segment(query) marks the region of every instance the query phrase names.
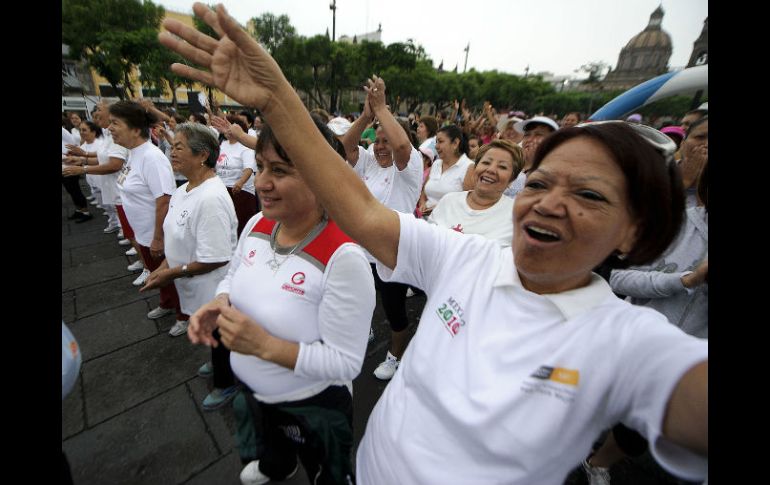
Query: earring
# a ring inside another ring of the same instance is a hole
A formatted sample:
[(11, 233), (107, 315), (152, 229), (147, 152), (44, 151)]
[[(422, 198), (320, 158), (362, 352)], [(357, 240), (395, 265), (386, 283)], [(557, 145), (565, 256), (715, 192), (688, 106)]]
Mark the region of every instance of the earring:
[(628, 255), (623, 253), (617, 252), (616, 256), (618, 260), (624, 261), (628, 256)]

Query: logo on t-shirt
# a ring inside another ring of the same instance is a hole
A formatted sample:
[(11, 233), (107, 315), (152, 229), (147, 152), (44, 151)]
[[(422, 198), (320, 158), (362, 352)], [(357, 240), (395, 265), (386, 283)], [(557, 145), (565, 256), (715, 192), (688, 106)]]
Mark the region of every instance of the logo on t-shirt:
[(253, 259), (256, 254), (256, 250), (252, 249), (244, 256), (242, 256), (242, 262), (247, 266), (251, 266), (254, 264)]
[(461, 224), (459, 223), (455, 226), (451, 227), (451, 229), (457, 232), (462, 233), (463, 233), (463, 228)]
[(188, 210), (183, 210), (179, 215), (176, 221), (177, 226), (181, 226), (185, 225), (186, 219), (187, 218), (189, 214)]
[(297, 272), (292, 275), (291, 280), (292, 284), (284, 283), (281, 287), (282, 290), (299, 295), (304, 295), (306, 291), (298, 287), (305, 282), (306, 277), (303, 272)]
[(454, 298), (449, 297), (446, 302), (441, 305), (436, 311), (436, 314), (440, 319), (445, 328), (453, 338), (458, 333), (461, 327), (465, 326), (464, 311), (458, 302)]
[(543, 365), (534, 371), (529, 377), (533, 379), (528, 379), (523, 382), (520, 390), (525, 393), (530, 394), (538, 394), (558, 399), (566, 403), (570, 403), (574, 401), (576, 391), (580, 378), (580, 374), (578, 370)]

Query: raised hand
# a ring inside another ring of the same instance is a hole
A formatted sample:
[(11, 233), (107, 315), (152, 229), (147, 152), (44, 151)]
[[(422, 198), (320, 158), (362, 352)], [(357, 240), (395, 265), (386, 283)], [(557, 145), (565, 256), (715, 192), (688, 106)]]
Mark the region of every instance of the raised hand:
[(218, 33), (220, 40), (214, 39), (186, 25), (172, 19), (164, 20), (163, 25), (168, 32), (159, 33), (159, 42), (200, 67), (200, 69), (178, 63), (172, 64), (172, 71), (178, 75), (216, 87), (240, 103), (263, 111), (269, 109), (277, 90), (291, 88), (274, 60), (226, 11), (223, 5), (217, 6), (216, 13), (203, 3), (194, 3), (193, 12)]
[(376, 113), (380, 108), (386, 107), (385, 88), (385, 84), (383, 80), (375, 75), (373, 77), (367, 80), (367, 85), (363, 87), (367, 92), (368, 103), (373, 111)]

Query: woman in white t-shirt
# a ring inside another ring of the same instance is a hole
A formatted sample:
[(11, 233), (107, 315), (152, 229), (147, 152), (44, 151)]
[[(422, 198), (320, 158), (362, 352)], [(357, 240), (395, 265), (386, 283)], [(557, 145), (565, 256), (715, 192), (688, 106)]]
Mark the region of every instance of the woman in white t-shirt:
[[(353, 444), (352, 423), (352, 380), (359, 374), (367, 345), (367, 333), (375, 302), (374, 287), (370, 270), (362, 250), (330, 220), (276, 139), (268, 124), (260, 132), (257, 148), (257, 186), (263, 209), (249, 221), (240, 237), (226, 276), (217, 287), (215, 299), (201, 308), (192, 316), (188, 334), (192, 342), (218, 345), (211, 332), (218, 327), (222, 341), (231, 351), (230, 359), (234, 373), (255, 397), (261, 410), (259, 432), (264, 441), (265, 451), (259, 459), (248, 464), (241, 473), (242, 483), (265, 483), (270, 480), (282, 480), (296, 473), (298, 454), (310, 482), (321, 484), (353, 483), (351, 457)], [(333, 135), (321, 120), (311, 127), (324, 136), (324, 143), (334, 143)]]
[(512, 245), (513, 227), (512, 213), (514, 200), (502, 194), (507, 186), (521, 171), (524, 162), (522, 148), (507, 140), (494, 140), (479, 149), (473, 172), (468, 171), (473, 180), (473, 189), (469, 191), (448, 193), (441, 199), (429, 217), (428, 222), (466, 234), (477, 234), (495, 241), (503, 247), (508, 247)]
[[(342, 142), (345, 147), (348, 161), (375, 198), (388, 208), (407, 214), (412, 213), (419, 197), (422, 180), (422, 155), (411, 143), (405, 129), (388, 110), (385, 100), (385, 83), (381, 78), (375, 76), (367, 82), (367, 96), (362, 114), (344, 135)], [(386, 283), (380, 280), (375, 269), (376, 259), (367, 253), (375, 281), (391, 331), (391, 344), (384, 360), (374, 371), (374, 376), (385, 381), (391, 379), (407, 346), (409, 334), (407, 328), (409, 323), (406, 308), (406, 297), (408, 286), (397, 282)], [(368, 150), (358, 145), (363, 130), (374, 120), (375, 115), (379, 121), (374, 142)]]
[[(216, 173), (222, 179), (233, 201), (238, 221), (238, 234), (240, 234), (247, 221), (257, 212), (257, 202), (254, 185), (255, 159), (254, 151), (237, 141), (235, 137), (228, 130), (223, 133), (225, 139), (220, 146), (220, 153), (216, 166)], [(236, 124), (244, 131), (248, 129), (243, 120), (237, 115), (228, 114), (226, 118), (229, 123)]]
[(260, 110), (291, 157), (299, 174), (341, 228), (376, 257), (381, 278), (422, 286), (428, 297), (420, 324), (398, 370), (372, 412), (357, 453), (357, 480), (361, 485), (401, 483), (461, 483), (558, 484), (587, 453), (600, 430), (621, 420), (646, 434), (657, 460), (687, 480), (704, 480), (708, 470), (708, 344), (669, 324), (662, 314), (621, 301), (592, 269), (607, 259), (617, 266), (645, 264), (660, 255), (676, 236), (685, 214), (681, 177), (673, 160), (675, 145), (665, 135), (649, 127), (618, 122), (595, 123), (561, 130), (542, 142), (524, 190), (516, 196), (514, 208), (514, 239), (512, 248), (500, 248), (495, 242), (464, 236), (389, 209), (374, 198), (366, 186), (316, 131), (307, 110), (270, 55), (219, 5), (215, 13), (199, 2), (193, 11), (223, 32), (217, 41), (180, 22), (166, 20), (159, 41), (202, 66), (174, 65), (174, 72), (199, 80), (208, 80), (235, 100)]
[[(176, 189), (170, 162), (158, 148), (149, 141), (150, 129), (157, 121), (156, 116), (139, 103), (132, 101), (119, 101), (109, 106), (110, 123), (109, 128), (113, 138), (113, 142), (128, 149), (128, 162), (117, 180), (123, 211), (131, 228), (146, 270), (151, 272), (158, 268), (164, 259), (164, 234), (163, 223), (167, 213), (170, 197)], [(157, 319), (172, 313), (176, 313), (176, 322), (172, 328), (178, 329), (186, 324), (189, 315), (182, 313), (175, 285), (168, 285), (160, 289), (160, 305), (147, 314), (147, 319)]]
[[(163, 287), (172, 283), (177, 288), (182, 312), (190, 315), (214, 297), (216, 287), (227, 273), (226, 265), (230, 260), (237, 242), (237, 221), (232, 201), (223, 183), (216, 175), (214, 168), (219, 155), (219, 142), (209, 128), (197, 123), (183, 123), (178, 126), (172, 142), (171, 161), (173, 170), (184, 175), (188, 181), (175, 190), (169, 203), (169, 210), (163, 223), (165, 258), (158, 268), (150, 274), (142, 291)], [(203, 401), (203, 409), (208, 411), (220, 408), (229, 402), (236, 394), (237, 388), (229, 361), (229, 350), (223, 346), (212, 347), (211, 357), (214, 389)], [(172, 334), (186, 332), (187, 324), (180, 324), (178, 329), (172, 328)], [(219, 342), (219, 335), (215, 330), (214, 336)]]
[(462, 183), (468, 171), (474, 165), (472, 160), (467, 157), (468, 146), (467, 141), (460, 128), (455, 125), (450, 125), (441, 128), (436, 135), (436, 151), (439, 158), (435, 160), (431, 167), (429, 177), (423, 189), (419, 204), (419, 208), (424, 217), (427, 217), (442, 197), (449, 192), (459, 192), (463, 190)]

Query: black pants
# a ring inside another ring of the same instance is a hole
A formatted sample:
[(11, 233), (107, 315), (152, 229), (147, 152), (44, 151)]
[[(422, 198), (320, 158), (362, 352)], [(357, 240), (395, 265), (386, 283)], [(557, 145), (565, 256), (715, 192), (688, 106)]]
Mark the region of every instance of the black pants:
[(211, 348), (213, 372), (213, 385), (215, 388), (224, 389), (234, 385), (235, 383), (234, 377), (230, 363), (230, 350), (222, 343), (219, 331), (215, 329), (212, 335), (220, 345)]
[(61, 178), (63, 186), (70, 196), (76, 208), (82, 210), (88, 207), (86, 199), (82, 192), (79, 182), (80, 182), (80, 176), (74, 176), (66, 177), (62, 176)]
[(406, 293), (409, 287), (408, 285), (394, 282), (385, 282), (380, 279), (377, 273), (375, 264), (370, 264), (375, 282), (375, 286), (380, 295), (386, 316), (389, 322), (392, 331), (404, 331), (408, 326), (408, 319), (406, 311)]
[(260, 403), (265, 450), (260, 459), (259, 469), (262, 473), (276, 480), (283, 479), (296, 468), (298, 456), (307, 473), (310, 483), (323, 485), (355, 483), (354, 472), (352, 468), (351, 453), (353, 448), (352, 419), (353, 404), (351, 395), (346, 386), (330, 386), (316, 396), (298, 401), (273, 404)]

